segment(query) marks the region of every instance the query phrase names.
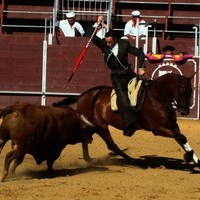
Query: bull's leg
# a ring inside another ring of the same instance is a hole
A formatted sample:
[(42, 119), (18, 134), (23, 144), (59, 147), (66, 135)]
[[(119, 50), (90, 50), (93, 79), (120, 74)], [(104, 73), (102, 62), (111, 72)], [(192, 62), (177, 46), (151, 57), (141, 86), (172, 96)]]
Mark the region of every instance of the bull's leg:
[(48, 159), (47, 162), (47, 171), (50, 173), (54, 172), (53, 171), (53, 165), (54, 161), (52, 159)]
[(121, 150), (120, 149), (117, 145), (118, 144), (115, 144), (113, 139), (112, 138), (110, 133), (108, 127), (104, 128), (100, 130), (99, 128), (96, 132), (105, 142), (109, 150), (110, 150), (121, 156), (126, 159), (126, 160), (130, 162), (134, 162), (133, 158), (132, 158), (126, 154)]
[(6, 141), (1, 139), (0, 140), (0, 153), (1, 153), (3, 148), (5, 145), (7, 141), (6, 139)]
[(47, 159), (47, 170), (49, 173), (53, 173), (53, 165), (55, 161), (60, 155), (62, 150), (58, 148), (57, 147), (57, 151), (51, 152), (50, 151)]
[(13, 153), (14, 155), (15, 151), (16, 150), (12, 150), (6, 154), (4, 165), (4, 169), (3, 169), (1, 181), (3, 182), (8, 175), (9, 168), (10, 164), (14, 159)]
[(88, 162), (92, 160), (89, 154), (88, 146), (88, 142), (87, 144), (84, 140), (84, 142), (82, 142), (82, 147), (83, 155), (83, 159)]
[(14, 174), (16, 170), (17, 167), (23, 162), (24, 158), (24, 156), (22, 156), (16, 159), (14, 159), (14, 162), (12, 167), (10, 171), (11, 174)]
[[(4, 167), (2, 175), (1, 181), (4, 181), (7, 176), (8, 176), (9, 170), (10, 165), (13, 160), (16, 160), (14, 164), (14, 171), (18, 165), (22, 162), (25, 155), (24, 151), (25, 153), (26, 151), (24, 147), (19, 148), (17, 145), (14, 145), (13, 149), (9, 152), (7, 153), (5, 158)], [(24, 150), (21, 150), (22, 149)]]
[(187, 163), (192, 162), (199, 167), (200, 167), (200, 161), (199, 159), (194, 152), (194, 151), (189, 144), (186, 137), (182, 134), (179, 135), (175, 137), (177, 138), (175, 138), (178, 143), (179, 143), (186, 153), (185, 152), (184, 158)]
[(88, 146), (89, 142), (91, 144), (93, 139), (92, 136), (94, 133), (94, 131), (90, 130), (86, 130), (82, 132), (82, 147), (83, 155), (83, 159), (88, 162), (92, 160), (89, 154)]

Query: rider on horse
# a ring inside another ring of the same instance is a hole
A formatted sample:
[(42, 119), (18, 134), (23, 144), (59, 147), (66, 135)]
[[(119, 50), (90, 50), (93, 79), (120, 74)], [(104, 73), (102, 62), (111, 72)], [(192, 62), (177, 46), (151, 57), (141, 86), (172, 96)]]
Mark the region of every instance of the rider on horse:
[[(106, 32), (105, 38), (101, 39), (95, 35), (92, 39), (93, 43), (100, 48), (103, 54), (105, 62), (109, 68), (111, 73), (111, 78), (112, 84), (117, 96), (117, 104), (120, 113), (124, 121), (124, 135), (128, 136), (132, 136), (137, 128), (136, 129), (136, 125), (139, 119), (139, 114), (137, 110), (131, 107), (129, 98), (128, 97), (127, 85), (132, 78), (136, 77), (136, 73), (132, 70), (128, 61), (128, 53), (138, 57), (138, 74), (142, 76), (145, 72), (145, 56), (142, 50), (133, 46), (131, 46), (129, 42), (125, 40), (121, 39), (117, 39), (113, 31)], [(96, 23), (102, 23), (100, 21)]]

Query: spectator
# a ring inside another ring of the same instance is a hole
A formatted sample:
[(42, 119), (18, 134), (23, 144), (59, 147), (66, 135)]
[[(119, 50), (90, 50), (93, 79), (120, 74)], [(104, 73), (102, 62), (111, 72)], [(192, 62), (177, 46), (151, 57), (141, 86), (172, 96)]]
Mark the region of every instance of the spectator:
[[(122, 39), (135, 39), (137, 35), (138, 37), (139, 35), (139, 39), (145, 39), (145, 37), (147, 34), (148, 29), (146, 25), (146, 23), (140, 16), (140, 11), (136, 10), (131, 13), (132, 17), (133, 18), (129, 20), (125, 25), (124, 32), (124, 37), (123, 35)], [(136, 23), (139, 22), (139, 24)]]
[(175, 48), (173, 46), (167, 45), (169, 46), (165, 46), (162, 50), (164, 54), (170, 56), (174, 54), (173, 51), (174, 53)]
[(67, 37), (84, 36), (85, 32), (82, 26), (79, 22), (75, 21), (75, 13), (71, 12), (68, 12), (66, 15), (66, 19), (60, 21), (58, 27), (59, 25), (59, 32), (60, 32), (59, 34)]

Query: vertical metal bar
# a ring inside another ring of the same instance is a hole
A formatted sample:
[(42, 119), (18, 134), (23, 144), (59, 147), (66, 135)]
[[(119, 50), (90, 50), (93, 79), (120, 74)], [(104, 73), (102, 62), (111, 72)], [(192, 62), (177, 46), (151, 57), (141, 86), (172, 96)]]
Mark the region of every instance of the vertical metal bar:
[(195, 36), (194, 49), (194, 56), (198, 56), (198, 42), (197, 44), (198, 36), (198, 28), (197, 27), (193, 27), (194, 30), (195, 28)]
[(139, 17), (137, 17), (136, 26), (137, 30), (136, 41), (136, 46), (138, 49), (139, 45)]
[[(198, 30), (199, 32), (198, 33), (199, 33), (199, 35), (198, 34), (199, 38), (198, 39), (199, 39), (199, 41), (198, 41), (198, 56), (199, 56), (199, 61), (200, 61), (200, 21), (199, 21), (199, 29)], [(200, 63), (200, 62), (199, 63)]]
[(147, 35), (146, 33), (144, 48), (143, 46), (144, 50), (143, 48), (144, 53), (147, 53), (148, 47), (148, 30), (149, 32), (148, 28), (149, 30), (149, 25), (147, 25)]
[[(137, 32), (136, 39), (136, 46), (138, 49), (139, 45), (139, 18), (138, 16), (136, 23)], [(135, 71), (137, 74), (137, 61), (138, 61), (137, 57), (135, 57)]]
[(48, 45), (52, 45), (52, 18), (51, 16), (49, 20), (50, 22), (49, 32), (48, 39)]
[[(62, 19), (64, 19), (64, 0), (62, 0)], [(68, 2), (67, 1), (67, 3), (68, 3)], [(68, 8), (68, 5), (67, 6)]]
[(42, 92), (41, 101), (41, 105), (45, 105), (46, 103), (46, 77), (47, 61), (47, 41), (46, 36), (47, 22), (47, 18), (45, 18), (45, 30), (43, 44), (43, 54), (42, 69)]
[(54, 37), (55, 33), (55, 25), (58, 11), (58, 0), (54, 0), (53, 13), (53, 23), (52, 27), (53, 25), (52, 29), (53, 27), (52, 33)]
[(152, 42), (152, 51), (155, 55), (156, 54), (157, 48), (156, 50), (157, 44), (156, 31), (156, 18), (154, 21), (154, 32)]

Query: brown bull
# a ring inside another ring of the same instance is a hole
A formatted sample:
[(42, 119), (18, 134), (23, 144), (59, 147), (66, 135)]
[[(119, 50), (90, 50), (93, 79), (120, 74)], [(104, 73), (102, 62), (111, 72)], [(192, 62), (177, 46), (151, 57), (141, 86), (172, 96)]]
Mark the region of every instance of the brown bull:
[(0, 116), (3, 120), (0, 127), (0, 153), (8, 140), (12, 140), (12, 149), (6, 154), (4, 167), (2, 177), (2, 181), (7, 177), (9, 169), (10, 163), (14, 160), (13, 166), (10, 173), (14, 173), (17, 166), (22, 163), (25, 155), (28, 154), (32, 155), (38, 164), (46, 160), (47, 162), (48, 170), (52, 172), (52, 167), (54, 162), (60, 155), (62, 151), (67, 144), (75, 144), (83, 141), (83, 137), (81, 134), (81, 129), (82, 125), (80, 120), (78, 116), (74, 110), (70, 107), (60, 108), (44, 106), (40, 106), (24, 103), (10, 106), (2, 110)]

